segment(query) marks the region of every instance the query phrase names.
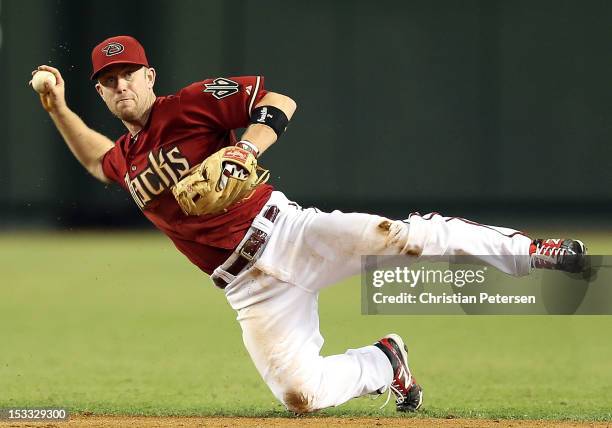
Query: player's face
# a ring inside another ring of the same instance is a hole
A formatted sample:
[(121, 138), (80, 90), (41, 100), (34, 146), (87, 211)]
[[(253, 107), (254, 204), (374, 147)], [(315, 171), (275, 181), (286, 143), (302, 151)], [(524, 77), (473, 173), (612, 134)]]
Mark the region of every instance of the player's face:
[(155, 78), (155, 73), (154, 69), (136, 65), (117, 64), (103, 71), (98, 78), (96, 89), (103, 99), (111, 112), (120, 119), (128, 122), (137, 121), (141, 118), (146, 110), (150, 106), (151, 97), (155, 97), (152, 90)]

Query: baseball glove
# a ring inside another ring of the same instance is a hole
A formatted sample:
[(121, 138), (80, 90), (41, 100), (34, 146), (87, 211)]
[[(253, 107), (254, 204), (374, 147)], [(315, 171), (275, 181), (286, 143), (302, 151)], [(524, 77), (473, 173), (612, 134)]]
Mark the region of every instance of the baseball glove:
[(223, 148), (210, 156), (198, 165), (172, 188), (172, 193), (185, 214), (190, 215), (216, 214), (223, 211), (230, 206), (248, 196), (258, 185), (266, 182), (269, 177), (269, 171), (258, 166), (257, 161), (253, 154), (239, 147), (231, 146)]

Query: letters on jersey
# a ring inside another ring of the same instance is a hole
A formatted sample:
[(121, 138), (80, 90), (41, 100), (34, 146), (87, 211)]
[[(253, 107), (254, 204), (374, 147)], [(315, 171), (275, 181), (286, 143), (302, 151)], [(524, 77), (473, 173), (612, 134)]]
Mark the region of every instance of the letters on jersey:
[(124, 177), (125, 182), (136, 204), (142, 209), (155, 197), (175, 184), (189, 171), (190, 167), (188, 160), (182, 155), (178, 147), (174, 147), (166, 152), (161, 147), (158, 152), (153, 151), (149, 152), (147, 167), (134, 178), (130, 180), (129, 173), (126, 173)]

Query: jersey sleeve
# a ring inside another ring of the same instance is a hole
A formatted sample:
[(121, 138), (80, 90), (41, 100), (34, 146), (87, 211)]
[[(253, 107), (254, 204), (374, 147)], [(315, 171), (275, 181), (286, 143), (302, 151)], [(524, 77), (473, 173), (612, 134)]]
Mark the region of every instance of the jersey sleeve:
[(267, 92), (264, 88), (264, 78), (260, 76), (244, 76), (227, 78), (221, 77), (194, 83), (179, 92), (181, 108), (188, 120), (202, 123), (210, 127), (222, 130), (230, 130), (248, 127), (251, 111)]
[(110, 180), (117, 183), (122, 184), (123, 182), (123, 178), (121, 172), (120, 164), (121, 158), (121, 151), (119, 150), (119, 146), (116, 142), (114, 147), (105, 153), (102, 159), (102, 167), (104, 175)]

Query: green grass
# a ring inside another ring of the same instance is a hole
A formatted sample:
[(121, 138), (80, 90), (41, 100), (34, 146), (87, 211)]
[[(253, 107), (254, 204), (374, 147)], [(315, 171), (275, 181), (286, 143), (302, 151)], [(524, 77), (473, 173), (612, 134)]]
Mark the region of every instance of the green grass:
[[(27, 406), (65, 406), (73, 411), (115, 414), (288, 416), (261, 380), (242, 345), (240, 330), (234, 314), (221, 293), (162, 236), (155, 234), (114, 234), (68, 233), (64, 234), (0, 234), (0, 254), (2, 277), (0, 284), (0, 407)], [(545, 418), (595, 420), (612, 420), (612, 317), (546, 316), (519, 317), (467, 316), (360, 316), (359, 281), (354, 279), (324, 291), (320, 302), (322, 332), (326, 340), (323, 352), (326, 356), (369, 343), (392, 330), (403, 335), (411, 348), (411, 366), (425, 389), (426, 406), (422, 415), (441, 417)], [(379, 411), (383, 396), (375, 402), (365, 397), (321, 413), (325, 415), (395, 415), (392, 404)], [(610, 254), (612, 239), (586, 236), (594, 253)]]

